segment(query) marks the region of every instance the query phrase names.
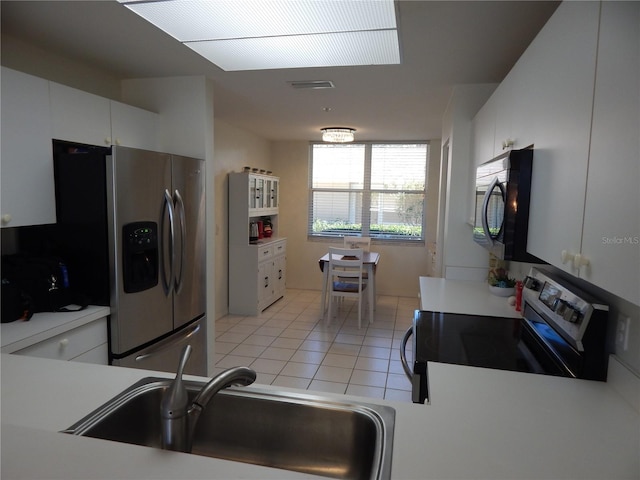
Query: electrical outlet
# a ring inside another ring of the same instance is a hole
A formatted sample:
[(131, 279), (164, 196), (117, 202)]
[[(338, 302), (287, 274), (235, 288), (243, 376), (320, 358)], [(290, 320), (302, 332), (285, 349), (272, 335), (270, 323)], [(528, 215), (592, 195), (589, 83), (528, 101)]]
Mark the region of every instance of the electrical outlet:
[(628, 347), (629, 332), (630, 324), (630, 317), (619, 315), (618, 319), (616, 331), (616, 346), (621, 348), (623, 351), (627, 351)]

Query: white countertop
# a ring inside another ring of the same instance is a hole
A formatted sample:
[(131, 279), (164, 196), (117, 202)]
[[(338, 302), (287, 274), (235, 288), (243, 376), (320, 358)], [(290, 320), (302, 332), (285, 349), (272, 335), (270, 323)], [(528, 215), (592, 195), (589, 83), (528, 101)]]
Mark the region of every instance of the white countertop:
[(28, 322), (19, 320), (1, 325), (0, 336), (2, 353), (12, 353), (70, 330), (110, 315), (110, 308), (105, 306), (89, 306), (82, 310), (74, 312), (46, 312), (34, 314)]
[[(443, 364), (429, 364), (431, 405), (421, 405), (334, 395), (335, 400), (345, 399), (390, 405), (396, 410), (392, 479), (475, 479), (640, 478), (640, 415), (606, 383)], [(80, 419), (139, 379), (148, 376), (169, 376), (162, 373), (2, 354), (0, 358), (2, 370), (2, 477), (10, 479), (100, 479), (259, 478), (263, 479), (316, 478), (274, 469), (57, 433)]]
[(494, 295), (489, 292), (488, 284), (484, 282), (444, 279), (445, 278), (419, 277), (420, 289), (421, 310), (452, 313), (485, 315), (515, 318), (522, 316), (514, 307), (508, 304), (507, 298)]

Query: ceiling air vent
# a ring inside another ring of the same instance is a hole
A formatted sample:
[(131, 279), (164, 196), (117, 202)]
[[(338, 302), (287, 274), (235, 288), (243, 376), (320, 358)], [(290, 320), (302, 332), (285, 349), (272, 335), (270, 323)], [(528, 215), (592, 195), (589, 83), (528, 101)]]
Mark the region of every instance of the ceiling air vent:
[(292, 88), (297, 89), (323, 89), (336, 88), (332, 81), (291, 81), (287, 82)]

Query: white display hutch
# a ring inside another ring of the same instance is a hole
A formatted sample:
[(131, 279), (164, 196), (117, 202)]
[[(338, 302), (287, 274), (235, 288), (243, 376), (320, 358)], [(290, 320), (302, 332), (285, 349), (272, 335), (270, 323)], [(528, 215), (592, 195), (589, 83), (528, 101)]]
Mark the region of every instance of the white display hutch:
[[(279, 177), (249, 172), (229, 173), (229, 313), (241, 315), (258, 315), (265, 309), (284, 296), (286, 285), (286, 239), (278, 236), (279, 184)], [(250, 224), (261, 220), (269, 216), (272, 223), (272, 237), (262, 238), (255, 242), (250, 242)]]

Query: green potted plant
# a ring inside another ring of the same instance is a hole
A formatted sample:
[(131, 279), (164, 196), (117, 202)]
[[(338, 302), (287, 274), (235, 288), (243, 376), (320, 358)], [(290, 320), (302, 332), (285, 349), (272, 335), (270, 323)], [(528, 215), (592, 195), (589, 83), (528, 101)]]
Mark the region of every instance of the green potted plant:
[(515, 294), (516, 279), (509, 276), (507, 271), (502, 267), (489, 270), (488, 280), (490, 292), (495, 295), (504, 297), (508, 297)]

